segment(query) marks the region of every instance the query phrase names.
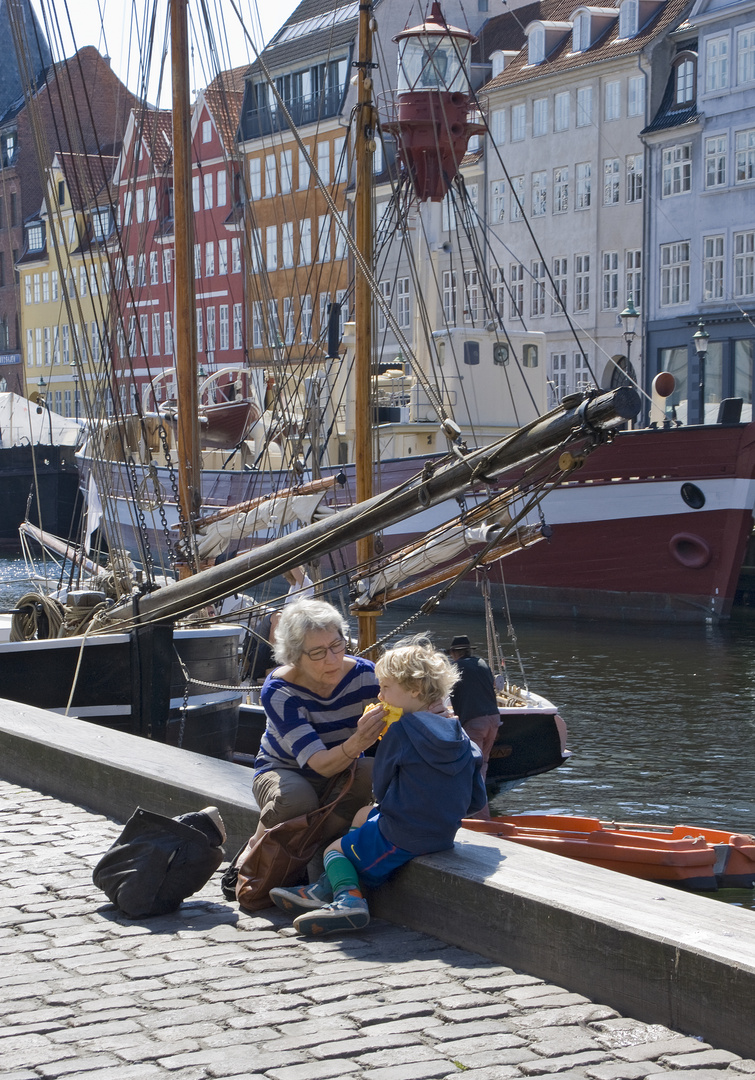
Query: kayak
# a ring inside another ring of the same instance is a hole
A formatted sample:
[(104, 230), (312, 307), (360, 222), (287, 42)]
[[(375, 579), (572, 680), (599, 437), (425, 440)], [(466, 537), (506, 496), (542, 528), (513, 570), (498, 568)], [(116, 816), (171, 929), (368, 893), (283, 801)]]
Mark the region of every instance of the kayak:
[(725, 830), (683, 825), (641, 825), (601, 821), (595, 818), (574, 817), (566, 815), (516, 815), (489, 819), (463, 819), (463, 827), (643, 879), (675, 885), (692, 890), (715, 890), (719, 888), (755, 888), (755, 837)]

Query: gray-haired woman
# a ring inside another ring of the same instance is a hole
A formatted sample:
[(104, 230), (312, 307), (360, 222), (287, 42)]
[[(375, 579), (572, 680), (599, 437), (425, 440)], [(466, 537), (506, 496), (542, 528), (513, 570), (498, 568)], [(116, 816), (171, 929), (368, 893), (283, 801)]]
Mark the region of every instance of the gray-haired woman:
[(334, 606), (318, 600), (305, 599), (285, 606), (276, 630), (274, 654), (280, 665), (265, 678), (260, 699), (268, 719), (255, 766), (253, 792), (260, 809), (260, 826), (256, 835), (276, 824), (318, 807), (331, 777), (347, 769), (354, 760), (358, 761), (352, 789), (331, 819), (330, 839), (345, 833), (357, 809), (371, 801), (372, 761), (361, 756), (377, 740), (384, 726), (385, 708), (379, 703), (365, 710), (365, 703), (377, 700), (379, 689), (372, 662), (347, 654), (348, 625)]

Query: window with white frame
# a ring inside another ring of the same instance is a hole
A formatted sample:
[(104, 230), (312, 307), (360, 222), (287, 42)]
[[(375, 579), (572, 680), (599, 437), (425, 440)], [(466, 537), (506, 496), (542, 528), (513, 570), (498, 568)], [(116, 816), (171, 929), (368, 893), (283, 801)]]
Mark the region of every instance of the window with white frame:
[(496, 224), (505, 221), (505, 182), (501, 180), (491, 182), (491, 223)]
[(704, 237), (703, 245), (704, 249), (704, 287), (703, 298), (705, 301), (723, 298), (724, 262), (724, 235), (717, 235)]
[(575, 255), (574, 260), (575, 269), (574, 282), (574, 312), (583, 312), (589, 310), (590, 300), (590, 255), (585, 253)]
[(586, 354), (581, 352), (573, 354), (574, 373), (574, 390), (579, 391), (584, 390), (590, 383), (591, 379), (588, 362), (588, 358)]
[(533, 101), (533, 137), (543, 136), (548, 134), (548, 98), (540, 98)]
[(282, 263), (283, 267), (290, 268), (294, 266), (294, 243), (293, 222), (287, 222), (282, 224), (281, 229), (281, 241)]
[(523, 263), (512, 263), (510, 266), (509, 285), (510, 305), (510, 318), (522, 318), (524, 309), (524, 282), (525, 268)]
[(27, 327), (26, 336), (27, 366), (31, 367), (34, 366), (34, 352), (33, 331)]
[(642, 294), (642, 256), (641, 249), (628, 249), (625, 254), (625, 294), (628, 302), (631, 299), (636, 309), (640, 311)]
[(511, 142), (524, 141), (526, 134), (526, 107), (523, 103), (512, 106), (511, 115)]
[(345, 137), (339, 137), (334, 140), (333, 144), (334, 166), (334, 182), (337, 184), (345, 183), (348, 177), (348, 163), (346, 153), (346, 141)]
[(254, 301), (252, 305), (252, 344), (253, 348), (261, 348), (263, 344), (262, 306), (261, 302)]
[(229, 349), (230, 339), (229, 316), (229, 309), (228, 305), (220, 305), (218, 313), (219, 319), (219, 349), (222, 351)]
[[(148, 193), (148, 216), (149, 220), (153, 221), (157, 219), (157, 195), (155, 186), (150, 186)], [(99, 229), (103, 231), (107, 229), (106, 235), (97, 236), (97, 224), (95, 228), (95, 234), (98, 239), (104, 239), (110, 228), (110, 216), (108, 211), (100, 212), (96, 216)], [(105, 215), (103, 221), (103, 214)]]
[(45, 325), (44, 330), (44, 346), (43, 344), (44, 362), (44, 366), (51, 366), (52, 351), (51, 348), (51, 328)]
[[(79, 268), (79, 296), (84, 298), (87, 294), (88, 288), (88, 274), (86, 266), (82, 265)], [(144, 264), (145, 256), (141, 256), (142, 265)], [(146, 284), (146, 281), (139, 281), (142, 285)]]
[(726, 186), (726, 166), (728, 150), (728, 136), (725, 134), (706, 138), (704, 143), (705, 165), (705, 185), (706, 189)]
[(162, 251), (162, 275), (163, 283), (170, 283), (172, 278), (172, 260), (173, 254), (172, 249), (167, 249)]
[(565, 313), (567, 308), (568, 262), (567, 257), (558, 257), (553, 259), (552, 270), (552, 274), (555, 290), (552, 297), (551, 312), (556, 315), (561, 315)]
[(207, 241), (205, 244), (205, 277), (212, 277), (215, 273), (215, 246), (214, 241)]
[(348, 292), (346, 289), (336, 290), (336, 303), (340, 306), (339, 325), (339, 335), (342, 339), (345, 329), (345, 325), (348, 320), (349, 315), (348, 306)]
[(241, 243), (240, 238), (236, 237), (231, 239), (231, 273), (240, 273), (241, 269)]
[(645, 80), (643, 75), (629, 77), (627, 87), (627, 114), (629, 117), (636, 116), (642, 116), (644, 111), (644, 92)]
[(690, 265), (689, 254), (690, 246), (688, 241), (661, 245), (661, 295), (660, 300), (661, 306), (674, 306), (689, 303), (689, 285)]
[(563, 353), (553, 353), (551, 356), (551, 378), (550, 383), (551, 407), (556, 405), (568, 394), (567, 354)]
[(237, 303), (233, 305), (233, 346), (234, 350), (240, 350), (243, 346), (243, 327), (242, 304)]
[(569, 208), (569, 170), (568, 166), (554, 168), (553, 214), (566, 213)]
[(626, 157), (626, 199), (627, 203), (634, 203), (641, 202), (643, 198), (644, 160), (644, 154), (631, 154)]
[[(58, 271), (54, 270), (51, 273), (51, 298), (53, 302), (57, 301), (59, 297), (59, 280)], [(106, 263), (103, 269), (108, 265)], [(109, 291), (105, 289), (104, 291)]]
[(136, 191), (136, 219), (138, 223), (142, 223), (144, 219), (145, 201), (144, 197), (145, 193), (143, 188), (139, 187)]
[[(199, 279), (201, 276), (201, 244), (194, 244), (194, 269), (195, 279)], [(127, 276), (130, 281), (132, 279), (133, 269), (133, 261), (131, 261), (131, 265), (129, 265), (129, 260), (134, 260), (130, 255), (127, 259)]]
[(265, 156), (265, 197), (268, 198), (275, 196), (277, 192), (277, 163), (275, 154), (269, 154)]
[[(195, 213), (199, 211), (201, 207), (200, 194), (200, 176), (196, 174), (192, 176), (192, 206)], [(126, 212), (130, 214), (130, 204)], [(128, 218), (126, 222), (128, 225)]]
[(675, 146), (664, 149), (662, 155), (662, 198), (668, 198), (691, 192), (691, 144), (680, 144)]
[(160, 313), (152, 313), (152, 356), (159, 356), (161, 352), (161, 318)]
[(505, 141), (505, 127), (506, 113), (505, 109), (497, 109), (492, 111), (490, 127), (491, 135), (493, 142), (497, 145), (502, 145)]
[(292, 150), (288, 149), (281, 152), (280, 169), (280, 186), (281, 194), (290, 194), (292, 187)]
[(543, 216), (547, 213), (547, 172), (543, 170), (532, 174), (532, 190), (531, 194), (532, 202), (532, 217)]
[(530, 31), (528, 37), (528, 65), (537, 65), (543, 62), (544, 58), (545, 42), (545, 37), (544, 28), (539, 25), (534, 25)]
[(729, 84), (729, 38), (727, 34), (706, 39), (705, 45), (705, 92), (715, 92), (727, 88)]
[(572, 35), (572, 53), (579, 53), (584, 51), (590, 47), (590, 17), (589, 13), (583, 11), (578, 13), (573, 22)]
[(614, 205), (618, 205), (620, 201), (620, 161), (618, 158), (604, 159), (604, 176), (603, 203), (605, 206)]
[(303, 344), (311, 341), (312, 327), (312, 298), (310, 294), (300, 297), (300, 337)]
[(582, 210), (589, 208), (591, 204), (591, 162), (583, 162), (576, 165), (576, 176), (575, 209)]
[(217, 207), (225, 207), (227, 200), (227, 178), (225, 170), (222, 169), (217, 172)]
[(209, 359), (209, 354), (214, 353), (216, 349), (216, 337), (215, 308), (211, 306), (206, 309), (206, 349)]
[(503, 325), (505, 313), (505, 299), (507, 292), (503, 269), (497, 265), (494, 265), (491, 270), (492, 301), (494, 306), (493, 314), (498, 325)]
[(577, 93), (577, 110), (576, 127), (582, 127), (589, 126), (592, 122), (592, 113), (593, 91), (592, 85), (578, 88)]
[(140, 354), (146, 356), (149, 352), (149, 317), (146, 313), (140, 316)]
[(331, 223), (329, 214), (318, 216), (318, 261), (322, 263), (330, 261), (331, 255)]
[(172, 356), (173, 352), (173, 332), (171, 315), (170, 311), (165, 311), (163, 317), (163, 328), (164, 354)]
[(266, 227), (266, 270), (271, 271), (276, 270), (278, 265), (277, 240), (277, 225), (271, 225)]
[(208, 119), (203, 121), (202, 126), (202, 139), (203, 143), (207, 143), (211, 141), (212, 137), (212, 121)]
[(554, 130), (558, 132), (568, 130), (570, 122), (570, 93), (567, 91), (556, 93), (554, 103)]
[(618, 252), (614, 251), (604, 251), (602, 255), (602, 310), (618, 310), (619, 283)]
[(675, 75), (675, 104), (681, 106), (693, 102), (695, 98), (695, 80), (696, 73), (695, 64), (692, 59), (688, 58), (681, 61), (677, 64)]
[(210, 172), (203, 174), (204, 207), (206, 209), (211, 209), (213, 206), (213, 174)]
[(443, 231), (448, 232), (456, 230), (456, 214), (455, 205), (451, 191), (449, 190), (442, 200), (441, 207), (441, 227)]
[(737, 84), (741, 86), (755, 81), (755, 28), (749, 28), (738, 31), (736, 43), (737, 54)]
[(735, 183), (740, 184), (752, 181), (755, 177), (755, 128), (735, 133)]
[(226, 275), (228, 271), (228, 244), (227, 239), (220, 239), (217, 246), (218, 254), (218, 274), (222, 276)]
[(149, 255), (150, 277), (150, 284), (155, 285), (159, 283), (158, 255), (157, 251), (151, 251)]
[(299, 148), (298, 161), (298, 190), (305, 190), (310, 186), (311, 172), (309, 155)]
[(621, 82), (612, 80), (606, 83), (604, 89), (604, 117), (606, 121), (611, 121), (620, 119), (621, 113)]
[(299, 265), (303, 266), (311, 264), (311, 220), (308, 218), (299, 221)]
[(530, 313), (531, 317), (539, 317), (545, 315), (546, 281), (546, 276), (545, 263), (540, 260), (533, 260), (531, 263), (531, 298)]
[(249, 192), (251, 200), (261, 199), (261, 158), (251, 158), (249, 161)]
[(755, 295), (755, 231), (750, 230), (734, 234), (734, 293), (736, 297), (749, 297)]
[(293, 297), (283, 297), (283, 316), (282, 335), (284, 345), (289, 346), (295, 343), (295, 321), (294, 302)]
[(411, 322), (411, 307), (410, 302), (409, 277), (402, 277), (397, 279), (396, 284), (397, 308), (397, 320), (398, 324), (401, 329), (409, 329)]
[(334, 260), (342, 260), (347, 257), (348, 247), (347, 235), (348, 229), (348, 211), (345, 209), (337, 212), (335, 224), (335, 234), (336, 238), (335, 243)]
[(330, 141), (325, 139), (317, 143), (317, 168), (321, 181), (325, 184), (330, 183)]
[[(146, 253), (144, 253), (139, 255), (138, 262), (138, 285), (142, 286), (146, 285)], [(82, 284), (80, 277), (80, 289)]]
[[(382, 297), (388, 307), (390, 308), (392, 292), (392, 284), (390, 280), (386, 279), (379, 282), (379, 290)], [(378, 305), (377, 326), (378, 332), (382, 333), (386, 331), (387, 327), (387, 320), (385, 312), (382, 307)]]
[(623, 0), (619, 10), (619, 39), (624, 40), (636, 36), (638, 29), (639, 5), (638, 0)]
[(442, 284), (442, 292), (444, 319), (447, 325), (454, 326), (456, 323), (456, 271), (447, 270), (443, 271)]
[(510, 204), (510, 221), (518, 221), (523, 219), (523, 212), (525, 192), (524, 185), (524, 176), (518, 176), (511, 179), (512, 190)]

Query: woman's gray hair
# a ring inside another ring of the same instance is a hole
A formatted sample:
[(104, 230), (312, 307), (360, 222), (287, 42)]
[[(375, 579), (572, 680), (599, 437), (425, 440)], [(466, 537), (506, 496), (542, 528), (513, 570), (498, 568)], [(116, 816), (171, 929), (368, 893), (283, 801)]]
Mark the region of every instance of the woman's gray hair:
[(305, 598), (284, 606), (282, 613), (275, 632), (274, 655), (277, 662), (284, 665), (296, 666), (304, 653), (306, 635), (314, 631), (330, 630), (349, 641), (349, 628), (345, 619), (335, 607), (323, 601), (309, 599)]

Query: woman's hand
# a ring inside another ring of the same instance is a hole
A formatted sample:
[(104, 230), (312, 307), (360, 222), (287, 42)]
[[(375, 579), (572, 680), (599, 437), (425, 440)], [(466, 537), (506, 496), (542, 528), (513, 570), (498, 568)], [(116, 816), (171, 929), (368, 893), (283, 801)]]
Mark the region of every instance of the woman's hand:
[(318, 751), (309, 758), (308, 765), (323, 776), (331, 776), (346, 769), (350, 763), (376, 742), (384, 730), (386, 710), (381, 702), (367, 707), (357, 723), (356, 731), (342, 743), (328, 750)]

